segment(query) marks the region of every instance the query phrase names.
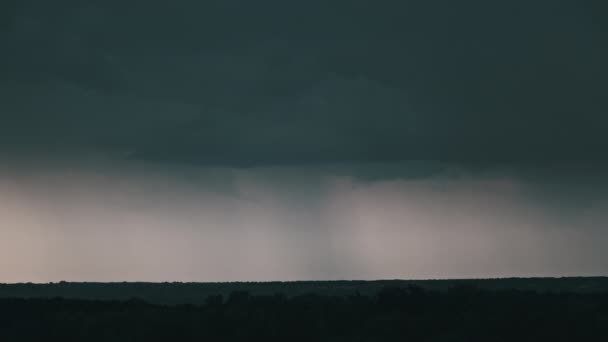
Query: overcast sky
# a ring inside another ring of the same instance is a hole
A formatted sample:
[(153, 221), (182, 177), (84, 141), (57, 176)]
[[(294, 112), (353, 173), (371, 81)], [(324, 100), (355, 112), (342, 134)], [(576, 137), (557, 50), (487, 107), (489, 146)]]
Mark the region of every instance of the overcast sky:
[(555, 275), (607, 275), (608, 255), (602, 248), (608, 241), (607, 111), (608, 41), (605, 3), (598, 1), (517, 0), (505, 2), (480, 1), (339, 0), (331, 1), (227, 0), (127, 1), (109, 0), (3, 0), (0, 9), (0, 281), (111, 280), (244, 280), (425, 278)]

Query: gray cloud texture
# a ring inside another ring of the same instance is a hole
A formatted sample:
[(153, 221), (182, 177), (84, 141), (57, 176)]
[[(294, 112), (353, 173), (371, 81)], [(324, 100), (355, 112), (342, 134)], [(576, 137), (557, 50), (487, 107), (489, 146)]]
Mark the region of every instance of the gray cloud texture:
[(585, 1), (512, 1), (500, 5), (483, 1), (331, 1), (284, 2), (274, 1), (139, 1), (32, 1), (4, 2), (1, 33), (3, 77), (0, 110), (2, 120), (0, 145), (10, 151), (84, 148), (130, 150), (134, 159), (231, 166), (333, 162), (424, 160), (495, 163), (544, 161), (577, 162), (605, 161), (606, 129), (606, 26), (600, 15), (604, 6)]
[(592, 1), (518, 0), (501, 3), (480, 0), (468, 1), (341, 0), (335, 1), (223, 0), (133, 1), (111, 0), (3, 0), (0, 7), (0, 281), (99, 280), (220, 280), (425, 278), (607, 274), (605, 250), (608, 194), (606, 162), (607, 59), (605, 4)]

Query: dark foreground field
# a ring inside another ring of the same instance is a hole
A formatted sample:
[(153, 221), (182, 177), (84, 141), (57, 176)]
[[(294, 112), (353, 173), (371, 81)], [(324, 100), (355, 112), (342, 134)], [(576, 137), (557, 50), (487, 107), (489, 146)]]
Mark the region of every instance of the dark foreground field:
[[(0, 301), (0, 341), (41, 341), (50, 339), (60, 341), (397, 341), (608, 341), (608, 292), (598, 284), (605, 284), (605, 278), (564, 278), (560, 279), (519, 279), (476, 281), (446, 281), (442, 283), (380, 282), (322, 282), (286, 283), (284, 288), (277, 287), (280, 283), (248, 283), (214, 284), (217, 294), (205, 293), (205, 299), (187, 304), (166, 304), (154, 303), (138, 298), (115, 300), (71, 299), (37, 295), (30, 291), (44, 289), (50, 295), (52, 289), (86, 288), (87, 284), (3, 285)], [(208, 284), (141, 284), (88, 284), (94, 287), (105, 287), (105, 293), (125, 291), (128, 286), (140, 286), (144, 295), (146, 287), (165, 289), (167, 299), (180, 297), (175, 291), (212, 285)], [(293, 287), (309, 289), (307, 294), (294, 291)], [(23, 291), (21, 296), (5, 296), (18, 290)]]

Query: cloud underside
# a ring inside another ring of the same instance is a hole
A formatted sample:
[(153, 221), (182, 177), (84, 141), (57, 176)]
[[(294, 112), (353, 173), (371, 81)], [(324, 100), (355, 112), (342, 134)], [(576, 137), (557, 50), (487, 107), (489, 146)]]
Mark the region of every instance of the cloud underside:
[(438, 160), (464, 162), (606, 162), (606, 79), (605, 25), (593, 7), (577, 2), (515, 1), (499, 5), (483, 1), (451, 2), (355, 1), (328, 4), (317, 0), (295, 5), (276, 1), (178, 1), (170, 4), (153, 1), (129, 4), (112, 0), (76, 4), (66, 1), (5, 2), (0, 20), (0, 41), (3, 46), (2, 63), (0, 144), (4, 152), (36, 151), (117, 150), (132, 159), (207, 165), (244, 166), (329, 162), (372, 162), (418, 160)]

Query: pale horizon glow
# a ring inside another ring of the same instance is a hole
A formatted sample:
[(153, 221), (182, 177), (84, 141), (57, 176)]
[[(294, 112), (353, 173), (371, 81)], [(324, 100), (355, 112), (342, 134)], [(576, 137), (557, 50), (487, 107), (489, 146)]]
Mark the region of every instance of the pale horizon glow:
[[(549, 183), (505, 167), (471, 173), (456, 165), (446, 165), (424, 177), (364, 178), (351, 171), (358, 166), (271, 167), (242, 169), (163, 166), (147, 163), (106, 161), (90, 163), (48, 163), (39, 168), (25, 163), (4, 163), (0, 175), (0, 282), (101, 281), (242, 281), (361, 279), (424, 279), (608, 275), (604, 247), (608, 239), (604, 228), (608, 218), (608, 200), (604, 185), (560, 182)], [(418, 164), (390, 166), (406, 171)]]

